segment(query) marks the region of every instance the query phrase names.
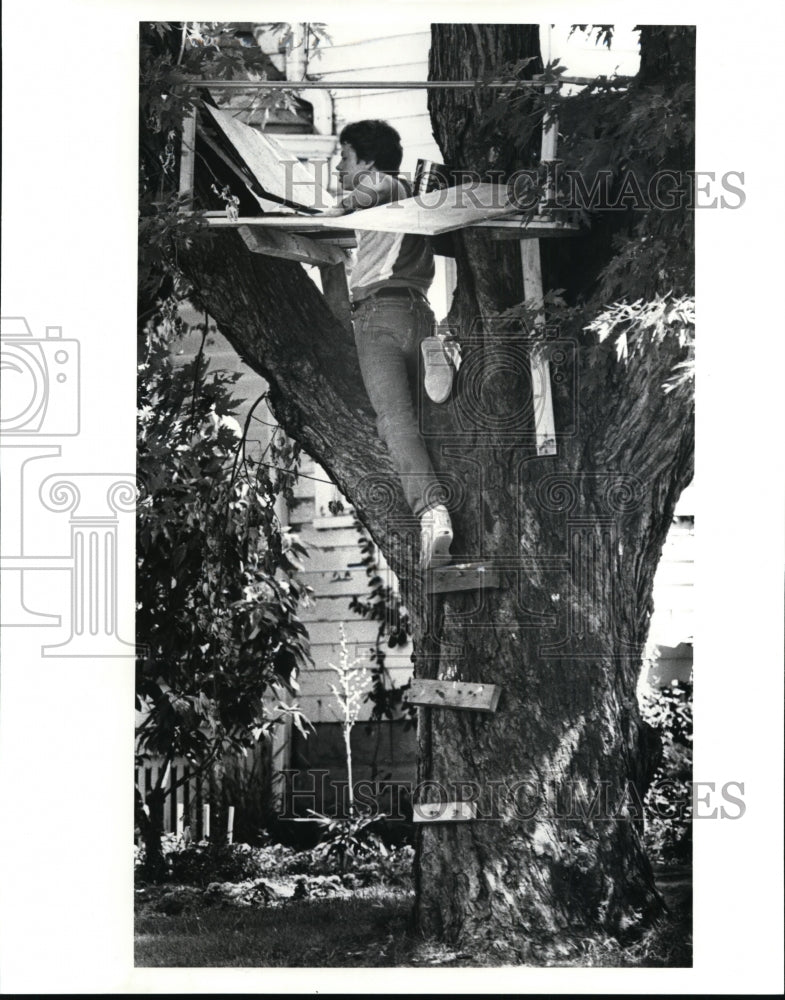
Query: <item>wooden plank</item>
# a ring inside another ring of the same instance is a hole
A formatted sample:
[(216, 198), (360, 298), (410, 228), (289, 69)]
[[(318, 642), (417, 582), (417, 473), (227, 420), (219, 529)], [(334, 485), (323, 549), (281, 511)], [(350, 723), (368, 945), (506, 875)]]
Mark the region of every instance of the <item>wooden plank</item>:
[(341, 217), (330, 217), (334, 227), (366, 231), (377, 231), (426, 235), (430, 236), (462, 228), (478, 222), (514, 213), (518, 210), (511, 202), (507, 187), (501, 184), (467, 184), (438, 190), (368, 209), (357, 211)]
[[(534, 344), (530, 353), (530, 363), (535, 431), (535, 441), (537, 454), (541, 456), (557, 454), (555, 423), (553, 409), (549, 363), (546, 354), (546, 345)], [(536, 311), (535, 325), (545, 327), (545, 318), (539, 241), (522, 240), (520, 244), (525, 302), (533, 302)]]
[(309, 235), (318, 233), (320, 237), (336, 237), (341, 240), (346, 238), (346, 226), (336, 230), (335, 222), (343, 217), (309, 215), (292, 213), (279, 215), (267, 214), (239, 217), (235, 220), (227, 218), (223, 211), (214, 216), (206, 214), (205, 220), (210, 228), (237, 228), (241, 226), (258, 227), (265, 229), (276, 229)]
[(175, 831), (177, 837), (182, 837), (185, 826), (185, 808), (183, 798), (183, 791), (181, 788), (177, 794), (176, 803), (176, 827)]
[(180, 177), (179, 182), (179, 194), (188, 198), (183, 207), (188, 208), (192, 207), (193, 197), (195, 166), (196, 119), (196, 112), (194, 108), (184, 119), (181, 146)]
[(466, 590), (474, 590), (484, 588), (497, 588), (501, 585), (498, 571), (488, 568), (485, 563), (481, 562), (454, 564), (440, 567), (427, 571), (427, 592), (432, 593), (437, 593)]
[(461, 681), (413, 679), (406, 698), (409, 703), (420, 706), (446, 708), (488, 713), (492, 713), (496, 710), (502, 689), (498, 685), (471, 683)]
[[(245, 216), (232, 221), (222, 212), (204, 213), (209, 227), (224, 228), (255, 227), (307, 234), (311, 239), (328, 240), (338, 247), (349, 248), (356, 246), (356, 240), (347, 232), (348, 220), (356, 219), (360, 213), (356, 213), (343, 217), (328, 216), (324, 217), (300, 214)], [(502, 217), (475, 221), (465, 228), (486, 230), (493, 239), (511, 239), (526, 240), (579, 235), (583, 233), (583, 227), (575, 223), (558, 219), (526, 216), (518, 212), (512, 212)], [(341, 228), (336, 229), (334, 224), (339, 220)]]
[(188, 787), (188, 800), (187, 821), (189, 825), (193, 819), (194, 827), (193, 832), (195, 836), (198, 819), (197, 809), (198, 795), (198, 784), (196, 776), (192, 774), (189, 778)]
[(535, 442), (538, 456), (557, 455), (556, 434), (549, 363), (546, 354), (547, 344), (535, 344), (532, 348), (530, 358), (535, 428)]
[(493, 240), (515, 239), (523, 241), (528, 240), (578, 236), (583, 232), (583, 228), (578, 224), (564, 220), (551, 218), (519, 216), (514, 217), (483, 221), (475, 224), (469, 228), (485, 230)]
[(467, 822), (476, 818), (476, 804), (472, 802), (448, 802), (446, 803), (419, 803), (413, 805), (413, 822), (418, 823), (451, 822)]
[[(546, 166), (546, 181), (544, 195), (544, 203), (546, 207), (553, 205), (555, 198), (555, 186), (552, 166), (557, 158), (558, 126), (558, 117), (554, 114), (546, 112), (543, 119), (540, 162)], [(546, 85), (543, 90), (545, 95), (551, 94), (555, 89), (555, 85)]]
[(545, 317), (543, 303), (543, 288), (540, 249), (537, 241), (520, 240), (520, 248), (525, 302), (535, 304), (537, 312), (535, 322), (539, 326), (545, 324)]
[(206, 105), (207, 110), (243, 161), (256, 178), (267, 196), (273, 200), (298, 207), (322, 209), (333, 202), (332, 197), (319, 185), (313, 172), (267, 135), (234, 118), (231, 113)]
[(343, 269), (345, 257), (342, 251), (323, 242), (318, 243), (301, 234), (262, 229), (258, 227), (240, 226), (237, 230), (250, 251), (260, 254), (308, 264), (337, 266)]
[(325, 243), (342, 250), (353, 249), (357, 248), (357, 242), (354, 234), (345, 233), (339, 237), (335, 231), (320, 230), (308, 232), (308, 238), (320, 244)]

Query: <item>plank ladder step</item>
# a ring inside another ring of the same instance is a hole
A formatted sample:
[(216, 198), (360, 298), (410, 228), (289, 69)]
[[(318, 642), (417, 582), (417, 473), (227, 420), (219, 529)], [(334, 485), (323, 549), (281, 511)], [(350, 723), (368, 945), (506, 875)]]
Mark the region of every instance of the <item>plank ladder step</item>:
[(419, 803), (413, 805), (413, 819), (415, 823), (426, 823), (469, 822), (476, 818), (476, 804), (472, 802), (449, 802), (445, 803), (437, 802), (435, 803)]
[(500, 577), (498, 571), (489, 566), (483, 561), (477, 561), (457, 564), (451, 564), (431, 569), (426, 574), (426, 588), (428, 593), (435, 593), (500, 587)]
[(502, 689), (497, 685), (446, 680), (412, 679), (406, 698), (409, 704), (426, 707), (435, 707), (489, 713), (495, 713)]

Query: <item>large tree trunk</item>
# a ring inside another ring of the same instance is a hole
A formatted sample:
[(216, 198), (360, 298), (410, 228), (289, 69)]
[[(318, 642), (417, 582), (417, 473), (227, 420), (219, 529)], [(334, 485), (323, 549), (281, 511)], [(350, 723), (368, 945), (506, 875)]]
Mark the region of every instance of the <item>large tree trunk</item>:
[[(466, 782), (463, 795), (447, 794), (447, 799), (475, 797), (481, 822), (420, 826), (417, 847), (417, 920), (422, 931), (458, 942), (474, 942), (526, 960), (541, 954), (537, 946), (560, 937), (563, 945), (594, 932), (617, 934), (643, 926), (662, 910), (640, 841), (641, 807), (647, 781), (646, 734), (638, 716), (636, 686), (650, 614), (653, 576), (678, 495), (693, 475), (689, 395), (664, 399), (662, 384), (680, 356), (677, 344), (632, 352), (625, 369), (607, 348), (593, 345), (581, 331), (561, 331), (568, 354), (572, 337), (576, 362), (556, 393), (557, 429), (576, 428), (560, 437), (558, 456), (539, 458), (525, 436), (510, 440), (511, 400), (525, 400), (531, 391), (522, 357), (487, 318), (509, 304), (502, 276), (517, 262), (518, 244), (507, 245), (502, 267), (485, 238), (467, 232), (458, 236), (459, 290), (450, 319), (458, 329), (475, 331), (465, 357), (477, 383), (464, 400), (482, 399), (483, 415), (449, 451), (451, 467), (473, 482), (456, 517), (460, 550), (508, 567), (501, 588), (478, 595), (448, 594), (430, 612), (437, 629), (419, 670), (427, 676), (500, 684), (504, 693), (496, 714), (479, 716), (434, 709), (420, 714), (420, 780), (453, 789)], [(449, 168), (477, 166), (477, 133), (468, 123), (456, 130), (456, 97), (451, 91), (430, 92), (431, 118)], [(480, 68), (467, 38), (458, 46), (455, 35), (467, 26), (436, 25), (432, 33), (431, 73), (441, 79), (477, 75)], [(480, 49), (494, 52), (505, 26), (472, 26)], [(533, 55), (532, 38), (516, 26), (511, 35), (523, 46), (512, 58)]]
[[(419, 539), (396, 477), (378, 439), (351, 342), (299, 265), (249, 255), (235, 233), (221, 233), (210, 248), (197, 242), (183, 262), (207, 310), (244, 359), (270, 382), (272, 409), (289, 434), (328, 470), (358, 512), (399, 577), (404, 601), (412, 613), (416, 675), (497, 684), (503, 692), (495, 715), (421, 708), (419, 775), (422, 799), (475, 800), (480, 818), (472, 822), (419, 825), (416, 860), (416, 919), (422, 932), (506, 958), (536, 961), (555, 939), (568, 943), (595, 934), (617, 934), (645, 925), (662, 910), (641, 844), (638, 805), (647, 776), (635, 690), (650, 615), (652, 579), (679, 494), (692, 477), (691, 406), (686, 390), (663, 396), (662, 385), (680, 358), (678, 344), (631, 345), (627, 362), (618, 362), (614, 349), (579, 330), (563, 331), (554, 356), (556, 421), (561, 433), (558, 456), (538, 457), (534, 449), (527, 339), (501, 330), (489, 317), (521, 298), (517, 242), (500, 249), (483, 234), (468, 232), (457, 235), (458, 289), (454, 311), (465, 359), (451, 404), (426, 410), (431, 455), (452, 497), (456, 557), (482, 558), (500, 568), (501, 588), (428, 596), (413, 565)], [(433, 27), (433, 76), (474, 78), (500, 58), (524, 58), (535, 53), (536, 32), (525, 26), (477, 26), (457, 43), (454, 34), (467, 26)], [(448, 167), (477, 167), (482, 140), (460, 104), (466, 95), (434, 92), (430, 109)]]

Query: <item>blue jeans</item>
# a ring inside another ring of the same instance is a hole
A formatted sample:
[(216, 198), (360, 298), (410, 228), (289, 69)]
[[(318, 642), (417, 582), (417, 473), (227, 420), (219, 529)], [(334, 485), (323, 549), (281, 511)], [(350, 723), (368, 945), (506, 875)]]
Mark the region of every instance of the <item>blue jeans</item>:
[(440, 487), (419, 430), (417, 410), (420, 343), (434, 330), (434, 317), (425, 300), (418, 297), (381, 297), (363, 300), (354, 312), (354, 332), (362, 376), (370, 400), (376, 414), (379, 436), (386, 445), (394, 466), (400, 477), (405, 496), (414, 514), (418, 516), (439, 500)]

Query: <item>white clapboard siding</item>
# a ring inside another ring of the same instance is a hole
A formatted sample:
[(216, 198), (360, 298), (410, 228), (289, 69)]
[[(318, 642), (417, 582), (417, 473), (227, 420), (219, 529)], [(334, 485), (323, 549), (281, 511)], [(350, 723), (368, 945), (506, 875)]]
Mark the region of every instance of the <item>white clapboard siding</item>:
[[(676, 522), (669, 532), (655, 576), (653, 588), (653, 599), (654, 609), (650, 625), (649, 639), (651, 643), (664, 649), (672, 649), (691, 640), (694, 630), (694, 537), (691, 522)], [(673, 676), (687, 677), (689, 673), (689, 664), (683, 656), (684, 661), (670, 667), (662, 677), (665, 683)]]
[[(371, 117), (382, 118), (391, 123), (404, 119), (411, 120), (422, 124), (421, 119), (428, 117), (426, 103), (422, 90), (385, 91), (369, 91), (362, 97), (364, 113)], [(346, 117), (344, 105), (357, 100), (354, 91), (336, 91), (334, 101), (336, 112), (342, 119)], [(430, 119), (428, 118), (427, 133), (430, 133)]]
[(314, 504), (312, 495), (307, 497), (296, 497), (289, 504), (289, 523), (293, 526), (313, 521), (314, 515)]
[(298, 574), (298, 579), (304, 583), (312, 587), (317, 595), (329, 598), (346, 595), (363, 594), (368, 591), (368, 580), (364, 568), (348, 569), (337, 567), (333, 570), (317, 571), (305, 571)]
[(662, 588), (677, 586), (692, 586), (694, 581), (694, 564), (692, 560), (668, 558), (668, 554), (664, 552), (655, 576), (655, 592)]
[(692, 584), (671, 586), (661, 585), (655, 588), (653, 596), (655, 615), (659, 607), (681, 612), (690, 611), (694, 608), (694, 588)]
[(302, 622), (307, 626), (315, 622), (324, 622), (345, 623), (348, 631), (352, 627), (354, 622), (362, 620), (349, 610), (350, 597), (356, 595), (361, 598), (369, 592), (367, 587), (360, 587), (350, 595), (340, 594), (330, 597), (323, 594), (312, 595), (308, 606), (300, 606), (299, 615)]
[[(379, 37), (378, 26), (370, 30), (375, 32), (375, 37), (367, 37), (343, 44), (336, 38), (333, 44), (317, 50), (320, 54), (310, 62), (309, 70), (325, 80), (350, 78), (352, 73), (361, 74), (363, 79), (377, 80), (377, 72), (387, 67), (398, 67), (415, 63), (425, 67), (426, 72), (410, 78), (417, 79), (426, 76), (430, 38), (429, 30), (381, 36)], [(397, 79), (411, 79), (400, 75)]]
[[(312, 670), (302, 673), (299, 680), (300, 688), (297, 699), (297, 705), (312, 724), (343, 721), (342, 710), (329, 686), (336, 683), (337, 676), (333, 670), (326, 670)], [(405, 685), (411, 677), (411, 662), (402, 657), (389, 659), (386, 664), (391, 680), (399, 687)], [(370, 701), (362, 701), (358, 718), (363, 722), (371, 717), (373, 705)], [(371, 680), (368, 676), (367, 690), (371, 689)], [(365, 665), (370, 667), (370, 661), (365, 661)]]
[[(359, 536), (358, 529), (352, 526), (343, 526), (320, 529), (314, 527), (312, 522), (303, 522), (298, 526), (297, 533), (305, 546), (314, 545), (323, 546), (330, 545), (335, 548), (345, 548), (356, 544)], [(360, 552), (358, 547), (357, 551), (359, 560)]]
[(342, 546), (333, 546), (329, 544), (329, 532), (323, 532), (327, 537), (317, 544), (311, 544), (308, 548), (308, 557), (302, 557), (303, 569), (311, 571), (331, 571), (336, 568), (349, 568), (353, 569), (362, 568), (360, 564), (361, 554), (357, 544), (357, 533), (353, 544)]
[[(373, 67), (368, 69), (344, 70), (339, 73), (322, 75), (322, 79), (329, 83), (332, 80), (347, 82), (357, 81), (361, 83), (374, 82), (384, 83), (389, 81), (398, 82), (410, 81), (414, 83), (427, 82), (427, 65), (414, 57), (403, 63)], [(378, 92), (366, 87), (367, 94), (373, 94)]]
[[(298, 681), (300, 687), (299, 698), (304, 694), (331, 694), (330, 684), (337, 684), (337, 673), (329, 667), (329, 663), (339, 665), (340, 647), (336, 644), (332, 646), (323, 646), (317, 647), (322, 651), (323, 665), (301, 672)], [(412, 670), (411, 654), (397, 649), (388, 649), (385, 665), (392, 673), (410, 675)], [(350, 662), (358, 670), (365, 668), (370, 669), (372, 665), (367, 655), (357, 657), (357, 663), (353, 663), (353, 649), (349, 648)], [(358, 651), (362, 653), (371, 647), (363, 646)]]
[[(339, 666), (341, 651), (340, 644), (336, 641), (316, 644), (311, 647), (315, 665), (301, 672), (299, 684), (303, 690), (303, 677), (308, 677), (320, 675), (335, 684), (337, 675), (330, 667), (330, 663)], [(358, 667), (371, 666), (370, 655), (373, 643), (349, 640), (347, 635), (347, 653), (351, 664)], [(386, 656), (385, 665), (389, 668), (393, 668), (411, 672), (411, 647), (385, 647)], [(324, 691), (330, 691), (329, 684), (325, 684)]]
[[(378, 622), (360, 618), (347, 610), (343, 623), (347, 633), (347, 639), (350, 645), (361, 645), (363, 649), (369, 648), (375, 641), (378, 630)], [(324, 621), (315, 621), (308, 624), (307, 628), (312, 645), (332, 644), (339, 642), (339, 628), (340, 622)], [(398, 652), (398, 647), (388, 647), (383, 639), (384, 649), (389, 653)]]

